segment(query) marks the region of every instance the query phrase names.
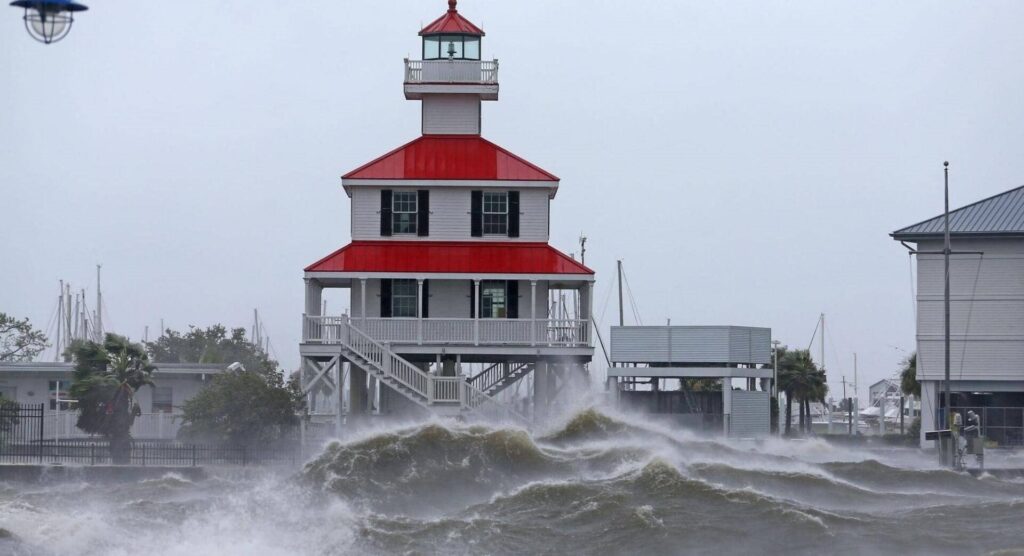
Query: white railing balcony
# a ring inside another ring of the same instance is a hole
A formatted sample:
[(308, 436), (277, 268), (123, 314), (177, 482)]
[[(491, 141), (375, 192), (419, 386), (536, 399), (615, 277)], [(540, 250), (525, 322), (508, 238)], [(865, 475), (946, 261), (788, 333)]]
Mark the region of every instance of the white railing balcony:
[(303, 315), (303, 342), (315, 344), (334, 344), (347, 343), (345, 323), (349, 322), (377, 342), (396, 344), (437, 345), (578, 347), (592, 347), (590, 326), (588, 320), (568, 319), (530, 319), (410, 318), (363, 318), (342, 316), (313, 316)]
[(413, 60), (405, 59), (405, 84), (427, 84), (446, 83), (494, 85), (498, 83), (498, 61), (466, 60)]

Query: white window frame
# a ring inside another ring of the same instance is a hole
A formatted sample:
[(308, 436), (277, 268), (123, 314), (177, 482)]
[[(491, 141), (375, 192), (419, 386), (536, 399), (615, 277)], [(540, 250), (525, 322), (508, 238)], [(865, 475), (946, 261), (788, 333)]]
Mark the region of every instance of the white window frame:
[[(393, 279), (391, 289), (391, 314), (392, 318), (415, 318), (418, 314), (417, 310), (418, 304), (418, 285), (416, 279)], [(411, 293), (407, 292), (399, 293), (400, 286), (409, 286)], [(398, 302), (400, 298), (403, 300), (403, 311), (398, 310), (399, 306)], [(406, 306), (411, 299), (411, 305)]]
[[(507, 282), (499, 280), (484, 280), (480, 282), (480, 312), (481, 318), (493, 318), (502, 319), (507, 318), (508, 310), (508, 291)], [(488, 293), (488, 290), (500, 290), (501, 292), (501, 310), (498, 315), (494, 315), (494, 304), (493, 295)], [(487, 313), (484, 312), (487, 303), (490, 305), (491, 311)]]
[[(482, 195), (482, 231), (484, 236), (508, 236), (509, 207), (508, 192), (500, 192), (484, 191)], [(505, 208), (502, 211), (494, 210), (494, 205), (500, 203)], [(488, 216), (495, 217), (503, 217), (503, 219), (495, 218), (496, 222), (488, 222)], [(488, 196), (492, 199), (490, 203), (488, 201)], [(492, 200), (499, 197), (499, 201)], [(501, 231), (494, 231), (495, 227)], [(491, 210), (489, 210), (489, 203)]]
[[(418, 231), (418, 191), (392, 191), (392, 235), (416, 235)], [(404, 223), (400, 222), (399, 215), (408, 215), (408, 221)], [(399, 210), (399, 198), (403, 199), (401, 202), (406, 210)], [(408, 210), (408, 199), (410, 196), (412, 200), (411, 204), (412, 210)], [(412, 231), (399, 229), (405, 224)]]

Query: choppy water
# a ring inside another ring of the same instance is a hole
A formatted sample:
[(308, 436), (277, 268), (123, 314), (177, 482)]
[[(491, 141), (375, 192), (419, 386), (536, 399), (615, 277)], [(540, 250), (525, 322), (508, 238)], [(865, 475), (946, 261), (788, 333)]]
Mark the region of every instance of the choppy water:
[(550, 433), (534, 436), (517, 429), (432, 424), (365, 433), (359, 439), (330, 445), (301, 472), (291, 474), (230, 470), (213, 471), (209, 479), (193, 482), (172, 474), (159, 479), (112, 485), (77, 483), (0, 486), (0, 526), (15, 536), (0, 540), (0, 554), (193, 555), (464, 554), (987, 554), (1024, 554), (1024, 481), (972, 477), (938, 469), (932, 459), (911, 449), (871, 452), (835, 447), (821, 441), (738, 443), (710, 440), (587, 409)]

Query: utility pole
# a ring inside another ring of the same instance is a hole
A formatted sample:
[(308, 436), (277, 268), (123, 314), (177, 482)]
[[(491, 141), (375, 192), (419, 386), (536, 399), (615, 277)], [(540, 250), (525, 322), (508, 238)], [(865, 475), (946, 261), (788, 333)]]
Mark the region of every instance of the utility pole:
[(853, 353), (854, 363), (854, 393), (853, 398), (856, 423), (855, 431), (859, 431), (859, 396), (858, 373), (858, 367), (857, 354)]
[(581, 263), (585, 265), (585, 255), (586, 249), (585, 245), (587, 240), (587, 237), (581, 233), (579, 240), (580, 245)]

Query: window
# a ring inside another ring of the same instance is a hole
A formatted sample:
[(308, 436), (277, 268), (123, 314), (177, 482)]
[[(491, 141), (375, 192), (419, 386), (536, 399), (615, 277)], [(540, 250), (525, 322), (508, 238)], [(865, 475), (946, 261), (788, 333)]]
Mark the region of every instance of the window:
[(408, 279), (396, 279), (392, 281), (392, 317), (417, 317), (417, 284), (416, 280)]
[(508, 229), (508, 196), (507, 192), (483, 192), (483, 233), (486, 235), (507, 235)]
[(173, 409), (173, 389), (170, 387), (161, 387), (157, 386), (152, 389), (152, 412), (155, 413), (159, 412), (166, 413), (171, 413)]
[(434, 35), (423, 38), (423, 60), (450, 59), (480, 60), (480, 37), (464, 35)]
[(506, 283), (503, 281), (481, 281), (481, 318), (506, 318), (507, 314), (506, 291)]
[(426, 60), (432, 60), (440, 58), (440, 38), (437, 36), (424, 37), (423, 48), (423, 58)]
[(466, 59), (476, 60), (480, 60), (480, 39), (477, 37), (466, 37), (464, 44), (464, 55)]
[(395, 191), (392, 195), (392, 212), (393, 216), (392, 231), (396, 234), (417, 234), (417, 192), (413, 191)]
[(60, 400), (60, 410), (70, 410), (70, 396), (68, 390), (70, 387), (70, 381), (51, 380), (49, 383), (49, 408), (56, 411), (58, 399)]

